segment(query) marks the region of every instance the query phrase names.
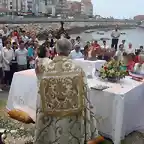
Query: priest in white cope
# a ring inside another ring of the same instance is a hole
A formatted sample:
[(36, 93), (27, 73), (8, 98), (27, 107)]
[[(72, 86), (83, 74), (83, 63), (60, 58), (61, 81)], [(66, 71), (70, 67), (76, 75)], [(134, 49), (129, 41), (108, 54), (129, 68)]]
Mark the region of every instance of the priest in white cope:
[(59, 56), (56, 56), (48, 65), (44, 66), (43, 73), (39, 79), (38, 91), (38, 97), (40, 98), (40, 102), (37, 106), (36, 117), (36, 122), (35, 137), (34, 144), (84, 144), (84, 140), (86, 143), (90, 140), (96, 141), (98, 134), (96, 127), (96, 120), (93, 114), (90, 110), (87, 92), (86, 78), (82, 68), (73, 63), (68, 57), (71, 50), (72, 46), (69, 40), (64, 38), (57, 41), (56, 49)]

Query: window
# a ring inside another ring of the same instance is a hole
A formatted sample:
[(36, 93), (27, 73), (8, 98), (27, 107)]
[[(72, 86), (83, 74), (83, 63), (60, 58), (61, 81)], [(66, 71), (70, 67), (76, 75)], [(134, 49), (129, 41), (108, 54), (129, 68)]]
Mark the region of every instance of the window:
[(10, 6), (10, 10), (12, 10), (12, 6)]
[(12, 5), (12, 2), (10, 2), (10, 5)]
[(52, 1), (50, 0), (46, 1), (49, 3), (47, 4), (52, 4)]

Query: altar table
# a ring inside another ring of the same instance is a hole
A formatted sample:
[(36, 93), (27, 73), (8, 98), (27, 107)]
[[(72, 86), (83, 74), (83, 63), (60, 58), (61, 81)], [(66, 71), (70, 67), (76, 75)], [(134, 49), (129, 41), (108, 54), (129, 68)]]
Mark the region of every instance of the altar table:
[[(109, 88), (103, 91), (99, 91), (91, 89), (90, 88), (89, 93), (90, 101), (93, 107), (92, 111), (93, 111), (98, 121), (97, 126), (98, 124), (98, 130), (104, 134), (104, 136), (106, 136), (112, 139), (114, 143), (115, 144), (120, 144), (120, 140), (124, 138), (124, 136), (130, 133), (135, 130), (139, 130), (144, 129), (144, 85), (142, 82), (138, 82), (133, 80), (129, 77), (126, 77), (126, 78), (120, 81), (120, 83), (111, 83), (102, 81), (96, 78), (90, 79), (87, 80), (89, 88), (90, 87), (92, 87), (96, 85), (96, 84), (100, 84), (109, 86)], [(10, 110), (15, 109), (13, 108), (18, 108), (25, 111), (26, 112), (35, 120), (36, 107), (37, 95), (37, 79), (34, 70), (25, 70), (27, 71), (23, 71), (15, 73), (12, 82), (7, 103), (7, 109)]]
[(107, 62), (104, 60), (97, 60), (95, 61), (85, 60), (82, 58), (78, 59), (75, 59), (72, 61), (82, 67), (86, 74), (89, 73), (91, 73), (93, 69), (101, 70), (99, 69)]

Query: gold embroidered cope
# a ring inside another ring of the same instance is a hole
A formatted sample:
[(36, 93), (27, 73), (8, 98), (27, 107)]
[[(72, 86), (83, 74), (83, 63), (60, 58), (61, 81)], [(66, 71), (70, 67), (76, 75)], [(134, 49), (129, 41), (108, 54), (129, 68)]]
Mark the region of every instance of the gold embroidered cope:
[(54, 61), (50, 63), (48, 67), (48, 71), (44, 73), (40, 82), (40, 86), (39, 93), (41, 97), (42, 107), (44, 113), (48, 115), (63, 117), (77, 114), (81, 114), (84, 108), (85, 104), (85, 97), (86, 91), (85, 84), (83, 78), (83, 74), (81, 70), (81, 68), (77, 69), (79, 67), (74, 66), (71, 61), (67, 60), (68, 59), (64, 59), (61, 61)]

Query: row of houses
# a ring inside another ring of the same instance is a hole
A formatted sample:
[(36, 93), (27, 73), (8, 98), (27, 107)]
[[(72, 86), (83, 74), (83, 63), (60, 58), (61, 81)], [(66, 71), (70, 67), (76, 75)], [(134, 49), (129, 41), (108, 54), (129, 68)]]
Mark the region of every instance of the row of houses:
[(93, 6), (91, 0), (81, 0), (81, 2), (74, 1), (60, 0), (0, 0), (0, 12), (12, 11), (15, 12), (31, 12), (37, 14), (35, 15), (44, 14), (50, 14), (53, 16), (58, 15), (56, 14), (70, 15), (68, 16), (83, 15), (92, 16), (93, 14)]

